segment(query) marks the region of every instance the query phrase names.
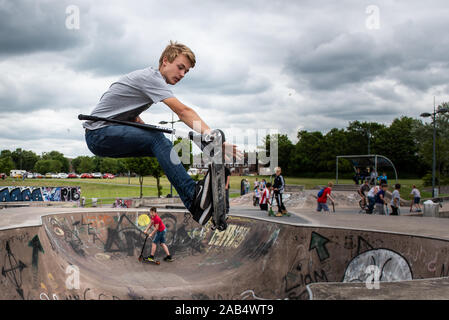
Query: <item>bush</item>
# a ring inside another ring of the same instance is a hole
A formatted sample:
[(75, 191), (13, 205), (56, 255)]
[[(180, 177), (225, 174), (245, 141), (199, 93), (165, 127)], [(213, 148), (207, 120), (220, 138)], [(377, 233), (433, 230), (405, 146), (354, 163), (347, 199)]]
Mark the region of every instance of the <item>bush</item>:
[[(423, 185), (427, 187), (428, 186), (432, 186), (432, 173), (428, 173), (422, 178), (423, 180)], [(438, 174), (435, 178), (435, 185), (449, 185), (449, 177), (443, 177), (441, 180), (441, 184), (438, 177)]]

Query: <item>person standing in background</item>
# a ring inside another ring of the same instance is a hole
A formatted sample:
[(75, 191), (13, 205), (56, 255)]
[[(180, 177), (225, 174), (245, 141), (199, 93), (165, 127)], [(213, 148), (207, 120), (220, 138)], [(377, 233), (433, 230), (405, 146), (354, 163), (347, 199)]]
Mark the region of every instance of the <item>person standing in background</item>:
[(421, 212), (420, 202), (420, 198), (421, 198), (420, 192), (417, 188), (416, 185), (413, 185), (412, 188), (411, 195), (413, 195), (412, 206), (411, 204), (410, 212), (412, 212), (412, 210), (414, 207), (417, 208), (416, 212)]
[(392, 194), (392, 199), (390, 203), (392, 210), (391, 216), (392, 215), (399, 215), (400, 201), (400, 193), (399, 193), (401, 186), (400, 184), (395, 184), (395, 189)]
[(275, 216), (280, 216), (285, 215), (288, 213), (283, 203), (282, 196), (284, 192), (285, 185), (285, 181), (282, 175), (281, 174), (281, 169), (282, 168), (279, 167), (275, 168), (275, 173), (276, 177), (275, 177), (273, 185), (274, 195), (275, 196), (278, 208), (278, 212)]

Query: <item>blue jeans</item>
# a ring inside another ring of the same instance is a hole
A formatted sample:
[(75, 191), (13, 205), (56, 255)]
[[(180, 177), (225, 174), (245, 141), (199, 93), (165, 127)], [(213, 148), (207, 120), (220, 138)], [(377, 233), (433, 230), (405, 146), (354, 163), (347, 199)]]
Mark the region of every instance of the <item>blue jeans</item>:
[(158, 162), (169, 180), (178, 193), (186, 208), (189, 209), (192, 203), (194, 196), (196, 182), (188, 175), (172, 145), (171, 141), (165, 137), (162, 132), (146, 130), (130, 126), (120, 125), (113, 125), (94, 130), (88, 130), (85, 135), (86, 142), (88, 147), (91, 152), (98, 156), (115, 158), (138, 157), (156, 157)]
[(166, 229), (162, 230), (164, 231), (157, 231), (156, 235), (153, 241), (153, 243), (157, 244), (160, 243), (166, 243), (165, 234), (166, 236)]
[(325, 212), (329, 212), (329, 207), (328, 209), (327, 203), (324, 203), (318, 202), (317, 209), (316, 211), (321, 212), (321, 210), (324, 210)]
[(369, 205), (368, 204), (369, 213), (373, 213), (374, 208), (375, 204), (375, 198), (373, 197), (368, 197)]

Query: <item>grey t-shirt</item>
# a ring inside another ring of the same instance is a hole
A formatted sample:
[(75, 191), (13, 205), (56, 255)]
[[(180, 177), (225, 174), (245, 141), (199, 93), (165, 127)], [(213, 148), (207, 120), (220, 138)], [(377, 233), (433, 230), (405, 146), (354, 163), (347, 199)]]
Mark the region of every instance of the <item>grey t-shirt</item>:
[[(90, 115), (101, 117), (111, 118), (121, 120), (132, 121), (144, 111), (148, 109), (153, 104), (174, 96), (165, 80), (159, 71), (151, 67), (137, 70), (121, 77), (118, 81), (113, 83), (107, 91), (103, 94), (98, 103)], [(83, 127), (92, 130), (97, 129), (114, 124), (101, 121), (87, 121), (83, 123)]]
[[(394, 190), (392, 193), (392, 198), (391, 203), (390, 201), (391, 206), (395, 206), (400, 207), (400, 194), (398, 190)], [(397, 205), (395, 205), (394, 200), (395, 199), (397, 199)]]

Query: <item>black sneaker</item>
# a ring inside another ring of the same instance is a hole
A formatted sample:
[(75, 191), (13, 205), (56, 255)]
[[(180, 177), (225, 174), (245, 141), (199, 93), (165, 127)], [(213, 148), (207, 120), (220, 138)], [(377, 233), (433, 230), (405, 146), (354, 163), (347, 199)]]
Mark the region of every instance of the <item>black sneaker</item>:
[(210, 177), (208, 172), (205, 178), (197, 183), (195, 187), (195, 193), (191, 207), (189, 209), (195, 221), (202, 225), (204, 225), (209, 221), (212, 216), (211, 188)]

